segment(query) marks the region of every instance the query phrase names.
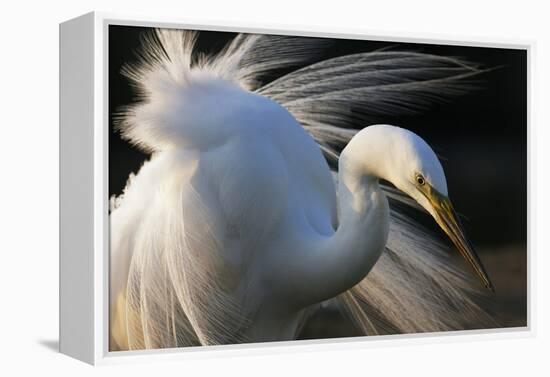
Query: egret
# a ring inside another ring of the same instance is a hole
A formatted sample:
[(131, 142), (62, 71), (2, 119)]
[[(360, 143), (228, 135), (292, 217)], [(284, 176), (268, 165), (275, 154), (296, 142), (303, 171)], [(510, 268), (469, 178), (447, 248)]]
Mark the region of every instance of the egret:
[[(247, 34), (239, 34), (219, 52), (206, 55), (196, 52), (197, 32), (162, 28), (144, 36), (139, 62), (125, 67), (124, 72), (140, 93), (140, 100), (120, 111), (118, 127), (123, 137), (151, 155), (136, 175), (131, 175), (123, 194), (112, 199), (110, 218), (110, 350), (176, 347), (295, 339), (309, 316), (325, 302), (336, 302), (365, 335), (462, 329), (470, 318), (489, 325), (493, 319), (471, 298), (479, 289), (465, 272), (448, 259), (448, 249), (401, 207), (418, 207), (428, 212), (456, 246), (486, 288), (493, 289), (487, 273), (464, 232), (450, 201), (444, 171), (435, 153), (422, 138), (404, 128), (382, 124), (369, 125), (369, 120), (385, 114), (400, 115), (423, 109), (431, 103), (467, 92), (470, 86), (467, 79), (481, 72), (477, 67), (458, 59), (413, 52), (382, 50), (321, 59), (330, 41), (325, 39)], [(290, 72), (264, 85), (263, 75), (282, 68)], [(359, 124), (364, 128), (357, 132), (348, 126)], [(346, 145), (340, 155), (336, 145)]]

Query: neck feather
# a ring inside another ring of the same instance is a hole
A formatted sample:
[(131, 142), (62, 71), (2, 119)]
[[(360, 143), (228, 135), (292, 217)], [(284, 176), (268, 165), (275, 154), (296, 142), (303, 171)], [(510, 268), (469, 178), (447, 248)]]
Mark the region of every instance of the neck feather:
[(358, 154), (355, 148), (346, 148), (342, 153), (339, 164), (338, 209), (339, 226), (327, 246), (335, 256), (341, 260), (342, 268), (342, 281), (338, 284), (343, 291), (351, 288), (366, 276), (378, 259), (386, 244), (389, 227), (389, 208), (386, 196), (381, 189), (379, 183), (379, 175), (374, 171), (369, 170), (367, 165), (363, 164), (369, 157), (362, 151)]
[(301, 272), (301, 281), (308, 281), (307, 285), (312, 288), (304, 294), (309, 303), (319, 302), (333, 297), (351, 288), (365, 277), (377, 261), (386, 244), (389, 226), (389, 209), (387, 200), (378, 183), (378, 176), (365, 170), (358, 164), (358, 160), (352, 149), (346, 148), (340, 158), (338, 196), (338, 211), (339, 225), (333, 235), (321, 238), (305, 248), (308, 252), (302, 266), (307, 266)]

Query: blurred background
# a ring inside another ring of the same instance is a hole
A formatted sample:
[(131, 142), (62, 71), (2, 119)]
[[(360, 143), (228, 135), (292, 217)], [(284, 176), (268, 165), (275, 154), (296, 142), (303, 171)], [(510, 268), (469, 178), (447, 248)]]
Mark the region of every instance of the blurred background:
[[(497, 68), (477, 76), (477, 90), (449, 103), (435, 105), (426, 112), (404, 117), (383, 117), (374, 123), (388, 123), (410, 129), (425, 139), (439, 155), (447, 177), (449, 193), (457, 210), (463, 217), (463, 222), (495, 286), (496, 293), (483, 301), (483, 305), (497, 320), (502, 327), (527, 326), (527, 308), (527, 53), (523, 50), (334, 39), (332, 46), (320, 60), (336, 56), (385, 48), (422, 52), (461, 58), (485, 68)], [(121, 107), (137, 101), (136, 92), (120, 72), (124, 64), (136, 62), (141, 36), (148, 28), (121, 26), (109, 26), (109, 105), (110, 123), (109, 146), (109, 196), (118, 195), (122, 192), (129, 174), (137, 171), (148, 156), (121, 139), (113, 126), (114, 115)], [(317, 314), (307, 325), (302, 334), (302, 338), (317, 338), (353, 336), (358, 334), (351, 324), (338, 310), (328, 307)], [(201, 32), (197, 48), (206, 53), (217, 52), (236, 34), (217, 32)], [(443, 239), (447, 239), (428, 215), (418, 213), (419, 219)], [(280, 71), (265, 77), (266, 83), (286, 72)], [(456, 252), (456, 262), (469, 269)], [(369, 124), (357, 124), (356, 128), (363, 128)], [(470, 328), (478, 328), (474, 322)]]

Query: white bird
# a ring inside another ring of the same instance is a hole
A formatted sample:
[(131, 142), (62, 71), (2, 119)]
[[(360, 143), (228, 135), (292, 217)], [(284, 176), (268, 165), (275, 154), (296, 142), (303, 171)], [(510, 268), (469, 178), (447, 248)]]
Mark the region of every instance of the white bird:
[[(466, 238), (449, 199), (444, 171), (433, 151), (420, 137), (405, 129), (388, 125), (371, 125), (357, 132), (345, 127), (384, 114), (398, 115), (421, 109), (434, 101), (466, 92), (469, 87), (463, 80), (480, 72), (476, 68), (456, 59), (411, 52), (376, 51), (318, 61), (330, 40), (246, 34), (238, 35), (224, 50), (210, 57), (194, 53), (197, 34), (189, 31), (159, 30), (145, 38), (140, 63), (125, 68), (125, 73), (140, 91), (142, 100), (121, 111), (119, 129), (126, 139), (152, 155), (135, 176), (131, 176), (122, 196), (111, 200), (110, 350), (172, 347), (295, 339), (308, 316), (324, 302), (335, 297), (365, 334), (463, 329), (474, 319), (481, 324), (491, 324), (491, 318), (470, 297), (478, 289), (447, 257), (447, 249), (412, 219), (399, 210), (399, 205), (413, 205), (409, 197), (430, 213), (471, 265), (485, 286), (493, 289), (482, 264)], [(262, 86), (262, 75), (271, 70), (304, 66)], [(326, 159), (338, 159), (335, 144), (344, 144), (335, 180)], [(389, 188), (380, 180), (391, 182), (398, 190)]]

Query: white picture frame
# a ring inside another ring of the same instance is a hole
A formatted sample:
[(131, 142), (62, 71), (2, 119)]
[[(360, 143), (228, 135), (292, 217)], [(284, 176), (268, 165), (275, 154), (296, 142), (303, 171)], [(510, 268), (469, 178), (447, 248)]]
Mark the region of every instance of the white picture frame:
[[(534, 326), (532, 312), (533, 282), (530, 231), (527, 240), (528, 276), (527, 327), (409, 335), (347, 338), (201, 347), (139, 351), (108, 352), (108, 237), (108, 110), (108, 25), (160, 27), (216, 31), (246, 32), (357, 39), (523, 49), (527, 51), (528, 114), (528, 152), (530, 156), (531, 114), (530, 102), (531, 92), (530, 75), (534, 45), (532, 41), (436, 39), (432, 36), (373, 33), (357, 30), (323, 30), (312, 28), (291, 28), (274, 25), (246, 25), (213, 23), (206, 25), (191, 24), (179, 19), (153, 17), (148, 18), (93, 12), (60, 24), (60, 352), (91, 364), (104, 364), (162, 359), (173, 359), (215, 357), (239, 354), (259, 354), (362, 347), (376, 347), (395, 342), (427, 342), (470, 341), (487, 338), (496, 339), (521, 336), (534, 336)], [(528, 169), (528, 186), (532, 172)]]

